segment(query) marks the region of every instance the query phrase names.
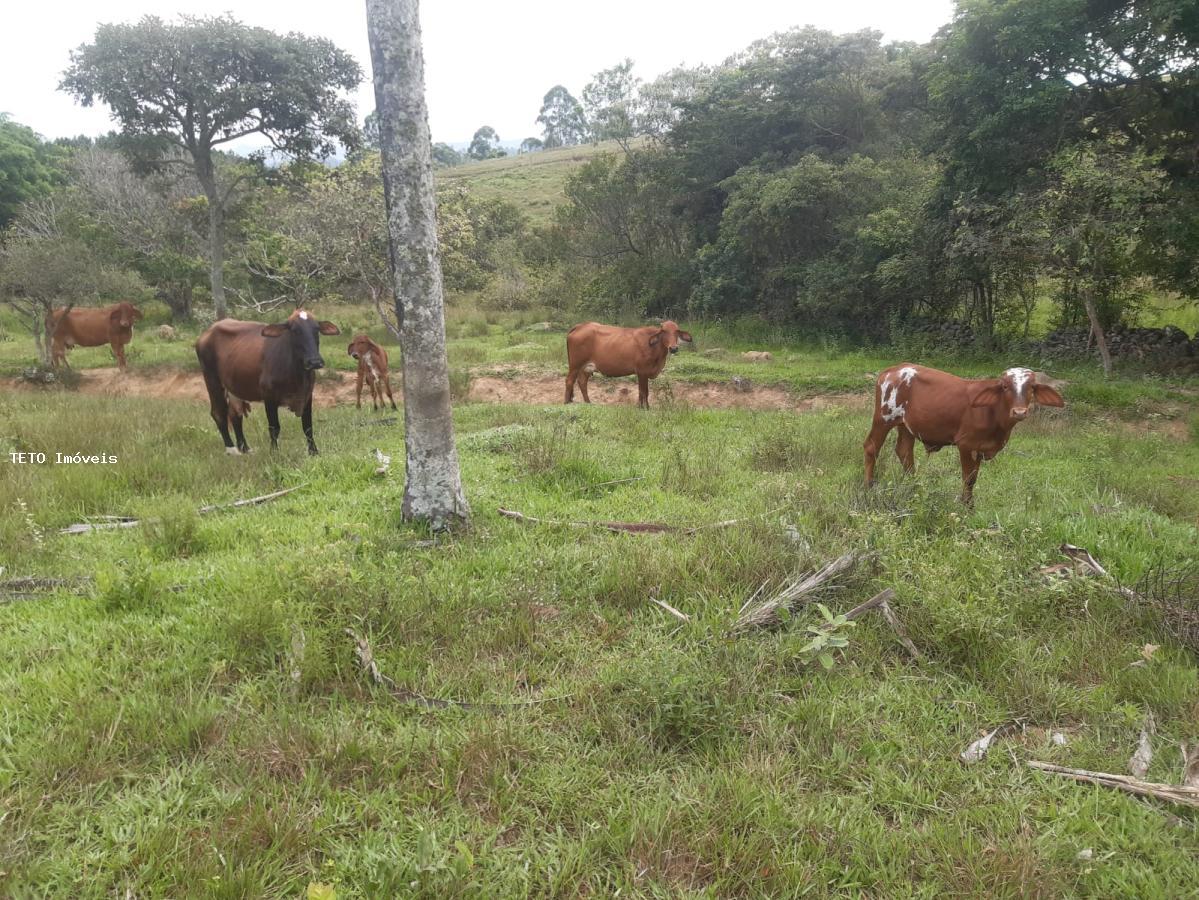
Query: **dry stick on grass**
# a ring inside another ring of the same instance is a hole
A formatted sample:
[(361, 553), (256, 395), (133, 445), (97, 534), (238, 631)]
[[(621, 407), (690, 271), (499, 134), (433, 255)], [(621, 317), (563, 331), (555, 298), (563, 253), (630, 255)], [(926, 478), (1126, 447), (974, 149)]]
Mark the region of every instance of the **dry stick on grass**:
[(580, 489), (579, 494), (602, 487), (629, 483), (644, 480), (645, 476), (636, 476), (627, 478), (613, 480), (592, 484)]
[[(73, 524), (60, 530), (60, 534), (79, 534), (93, 531), (140, 526), (142, 520), (109, 516), (96, 516), (110, 521), (98, 523), (87, 522)], [(198, 514), (206, 514), (225, 509), (239, 508), (256, 505), (271, 501), (305, 487), (305, 483), (296, 486), (256, 497), (238, 500), (230, 503), (203, 506), (198, 509)]]
[(501, 516), (525, 523), (563, 527), (584, 528), (591, 528), (623, 533), (675, 533), (690, 535), (701, 531), (728, 527), (761, 518), (778, 510), (771, 510), (761, 514), (741, 519), (726, 520), (699, 526), (686, 527), (660, 523), (644, 523), (603, 521), (583, 522), (543, 519), (526, 515), (521, 512), (500, 507), (498, 511)]
[[(1076, 566), (1102, 577), (1111, 577), (1107, 570), (1100, 564), (1090, 552), (1083, 548), (1067, 543), (1063, 543), (1058, 550), (1072, 560)], [(1139, 599), (1135, 592), (1116, 583), (1116, 590), (1128, 599), (1135, 600)]]
[(1128, 776), (1063, 767), (1040, 761), (1032, 760), (1027, 763), (1032, 768), (1070, 778), (1082, 782), (1105, 786), (1142, 796), (1165, 800), (1199, 809), (1199, 786), (1176, 785), (1148, 782)]
[[(877, 609), (881, 612), (888, 623), (892, 628), (900, 642), (914, 659), (922, 658), (921, 653), (907, 636), (890, 603), (896, 597), (893, 589), (887, 588), (870, 599), (854, 607), (844, 614), (846, 620), (851, 621), (855, 620), (867, 612)], [(819, 630), (826, 631), (832, 630), (830, 625), (821, 625)]]
[(91, 583), (91, 578), (84, 576), (65, 578), (27, 576), (4, 581), (0, 581), (0, 603), (7, 603), (35, 598), (48, 592), (60, 589), (72, 589), (77, 593)]
[(650, 602), (655, 604), (667, 612), (684, 622), (690, 622), (692, 617), (682, 612), (670, 604), (660, 600), (651, 596), (648, 598)]
[(399, 701), (433, 709), (459, 709), (477, 711), (502, 712), (515, 708), (536, 706), (544, 702), (559, 701), (567, 698), (563, 696), (519, 702), (498, 704), (483, 704), (452, 700), (445, 700), (427, 697), (400, 687), (392, 678), (381, 671), (375, 659), (369, 643), (350, 628), (345, 628), (343, 632), (354, 641), (356, 658), (360, 667), (367, 672), (373, 682), (386, 688), (393, 697)]
[(375, 684), (386, 687), (393, 696), (405, 702), (409, 702), (429, 708), (474, 708), (469, 704), (424, 697), (399, 687), (395, 681), (380, 670), (374, 657), (372, 649), (366, 639), (359, 637), (351, 628), (346, 628), (345, 632), (355, 643), (355, 651), (358, 663)]
[[(754, 602), (753, 598), (744, 605), (733, 627), (734, 632), (743, 632), (752, 628), (770, 627), (782, 624), (781, 610), (792, 611), (811, 600), (810, 594), (853, 568), (860, 559), (858, 554), (849, 552), (828, 563), (818, 570), (799, 577), (787, 583), (776, 593), (764, 600)], [(754, 594), (755, 598), (764, 591), (761, 586)]]

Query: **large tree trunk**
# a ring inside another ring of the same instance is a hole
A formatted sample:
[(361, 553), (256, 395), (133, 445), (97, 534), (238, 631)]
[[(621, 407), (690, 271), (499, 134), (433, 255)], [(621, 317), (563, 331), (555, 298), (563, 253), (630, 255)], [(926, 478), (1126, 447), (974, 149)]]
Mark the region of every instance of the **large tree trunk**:
[(441, 269), (437, 243), (430, 137), (425, 96), (418, 0), (366, 0), (367, 20), (378, 118), (392, 270), (401, 343), (407, 469), (402, 511), (404, 520), (427, 521), (436, 531), (468, 518), (469, 510), (462, 488), (452, 422)]
[(223, 263), (225, 236), (224, 206), (216, 182), (215, 171), (211, 158), (200, 155), (195, 160), (196, 174), (204, 192), (208, 203), (210, 284), (215, 316), (218, 320), (226, 317), (227, 312), (223, 280)]
[(1110, 378), (1112, 371), (1112, 362), (1105, 335), (1091, 294), (1089, 290), (1084, 289), (1084, 305), (1099, 351), (1105, 376)]

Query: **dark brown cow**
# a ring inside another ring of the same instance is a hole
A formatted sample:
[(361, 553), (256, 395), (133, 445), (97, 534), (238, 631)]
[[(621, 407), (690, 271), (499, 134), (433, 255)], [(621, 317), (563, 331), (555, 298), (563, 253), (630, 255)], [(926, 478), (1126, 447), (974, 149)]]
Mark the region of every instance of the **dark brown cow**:
[(371, 390), (372, 408), (377, 410), (384, 407), (384, 390), (393, 410), (397, 409), (391, 390), (388, 372), (388, 357), (386, 351), (365, 334), (357, 334), (348, 346), (348, 354), (358, 361), (356, 393), (356, 406), (361, 409), (361, 396), (364, 379)]
[(565, 403), (573, 403), (574, 387), (577, 379), (584, 401), (589, 403), (588, 380), (596, 370), (606, 376), (636, 375), (638, 379), (640, 408), (649, 409), (648, 392), (649, 381), (661, 374), (669, 354), (677, 353), (680, 340), (690, 343), (693, 337), (687, 332), (681, 331), (675, 322), (666, 319), (659, 327), (624, 328), (592, 322), (576, 325), (567, 335), (568, 372), (565, 390)]
[(92, 347), (110, 343), (120, 371), (125, 372), (127, 367), (124, 348), (132, 339), (133, 323), (143, 317), (143, 313), (129, 302), (121, 302), (105, 308), (62, 307), (51, 310), (46, 317), (46, 332), (51, 344), (53, 366), (66, 365), (66, 352), (76, 346)]
[[(312, 398), (316, 371), (325, 365), (319, 350), (319, 335), (336, 335), (341, 332), (333, 323), (317, 320), (307, 311), (297, 310), (283, 323), (267, 325), (225, 318), (215, 323), (200, 336), (195, 346), (210, 399), (212, 417), (230, 454), (247, 453), (250, 449), (244, 437), (242, 419), (249, 411), (251, 401), (261, 401), (265, 408), (272, 449), (277, 449), (280, 428), (277, 409), (283, 405), (302, 418), (302, 426), (310, 454), (317, 454), (312, 425)], [(228, 433), (231, 424), (237, 440), (236, 446)]]
[(913, 447), (918, 439), (930, 453), (952, 444), (959, 448), (963, 482), (962, 501), (971, 504), (981, 461), (993, 459), (1006, 444), (1015, 426), (1025, 419), (1034, 405), (1064, 407), (1064, 400), (1054, 388), (1037, 382), (1036, 373), (1024, 368), (1010, 368), (999, 378), (971, 382), (935, 369), (904, 363), (881, 372), (876, 381), (874, 422), (864, 445), (866, 484), (873, 484), (876, 459), (891, 429), (899, 428), (896, 452), (906, 472), (914, 471)]

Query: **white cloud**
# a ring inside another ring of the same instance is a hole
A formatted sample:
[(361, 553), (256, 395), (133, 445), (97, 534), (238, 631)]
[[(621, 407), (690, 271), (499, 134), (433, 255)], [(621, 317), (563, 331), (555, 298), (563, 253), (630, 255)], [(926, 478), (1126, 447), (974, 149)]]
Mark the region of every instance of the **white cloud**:
[[(628, 56), (635, 60), (637, 74), (646, 79), (679, 64), (717, 63), (756, 39), (792, 26), (810, 24), (841, 33), (872, 26), (892, 40), (926, 40), (951, 17), (951, 0), (921, 0), (908, 4), (871, 0), (834, 4), (693, 0), (613, 0), (596, 6), (546, 0), (516, 2), (426, 2), (421, 5), (431, 126), (435, 141), (466, 141), (481, 124), (491, 124), (506, 141), (539, 133), (534, 121), (544, 92), (560, 82), (577, 95), (591, 74)], [(369, 75), (356, 96), (360, 117), (373, 108), (364, 2), (345, 4), (301, 0), (254, 2), (227, 0), (64, 0), (43, 6), (24, 2), (5, 10), (5, 45), (0, 57), (0, 110), (48, 137), (101, 134), (113, 127), (104, 108), (82, 109), (56, 87), (72, 48), (91, 39), (97, 22), (134, 21), (147, 13), (169, 19), (179, 14), (212, 15), (228, 11), (249, 24), (325, 36), (354, 55)]]

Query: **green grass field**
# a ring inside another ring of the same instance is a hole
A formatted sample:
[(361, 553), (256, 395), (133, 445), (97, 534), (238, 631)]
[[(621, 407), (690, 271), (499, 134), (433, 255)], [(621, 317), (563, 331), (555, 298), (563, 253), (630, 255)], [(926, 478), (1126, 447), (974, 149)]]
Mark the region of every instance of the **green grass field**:
[[(281, 451), (268, 453), (260, 410), (247, 421), (253, 456), (227, 458), (203, 403), (0, 389), (0, 576), (90, 577), (85, 584), (0, 604), (0, 895), (19, 897), (299, 897), (464, 896), (1018, 896), (1179, 897), (1199, 885), (1199, 814), (1030, 771), (1027, 760), (1123, 773), (1148, 710), (1158, 722), (1150, 780), (1179, 780), (1178, 743), (1199, 741), (1199, 659), (1099, 578), (1048, 581), (1035, 570), (1058, 560), (1062, 541), (1084, 546), (1126, 584), (1156, 565), (1184, 566), (1199, 540), (1199, 403), (1196, 383), (1126, 372), (1107, 383), (1082, 364), (1061, 371), (1068, 409), (1039, 412), (981, 474), (974, 511), (959, 506), (956, 455), (922, 457), (916, 477), (901, 479), (890, 445), (877, 489), (859, 487), (868, 411), (861, 403), (809, 412), (698, 409), (670, 399), (669, 385), (746, 377), (806, 396), (869, 390), (867, 375), (894, 359), (883, 352), (782, 344), (759, 332), (695, 327), (698, 351), (678, 354), (654, 389), (655, 408), (459, 404), (455, 414), (472, 527), (439, 540), (398, 520), (404, 473), (402, 428), (346, 406), (317, 411), (318, 458), (307, 458), (297, 419), (285, 417)], [(892, 586), (896, 612), (924, 658), (912, 660), (880, 617), (862, 617), (829, 671), (805, 661), (814, 607), (775, 630), (734, 636), (730, 626), (753, 591), (852, 550), (874, 556), (820, 600), (836, 613)], [(560, 373), (563, 333), (461, 309), (449, 316), (454, 371)], [(629, 534), (512, 522), (496, 512), (502, 506), (547, 519), (657, 521), (693, 526), (744, 518), (740, 525), (692, 534)], [(504, 707), (429, 709), (402, 701), (359, 669), (348, 629), (368, 640), (380, 668), (404, 692)], [(194, 367), (190, 333), (164, 343), (143, 326), (131, 349), (135, 370)], [(13, 465), (11, 451), (116, 454), (115, 465)], [(146, 526), (68, 537), (57, 529), (96, 514), (144, 516)], [(984, 731), (1018, 717), (1027, 724), (969, 767), (957, 755)], [(265, 506), (197, 515), (196, 507), (298, 486), (300, 490)], [(992, 374), (1012, 360), (944, 356), (921, 359), (968, 374)], [(28, 340), (0, 342), (4, 377), (31, 361)], [(323, 342), (329, 363), (348, 370), (344, 337)], [(103, 348), (72, 353), (74, 366), (112, 365)], [(391, 472), (375, 476), (374, 448), (392, 454)], [(366, 314), (325, 310), (348, 331)], [(747, 348), (774, 351), (772, 363), (743, 363)], [(691, 616), (682, 623), (649, 601), (653, 596)]]

